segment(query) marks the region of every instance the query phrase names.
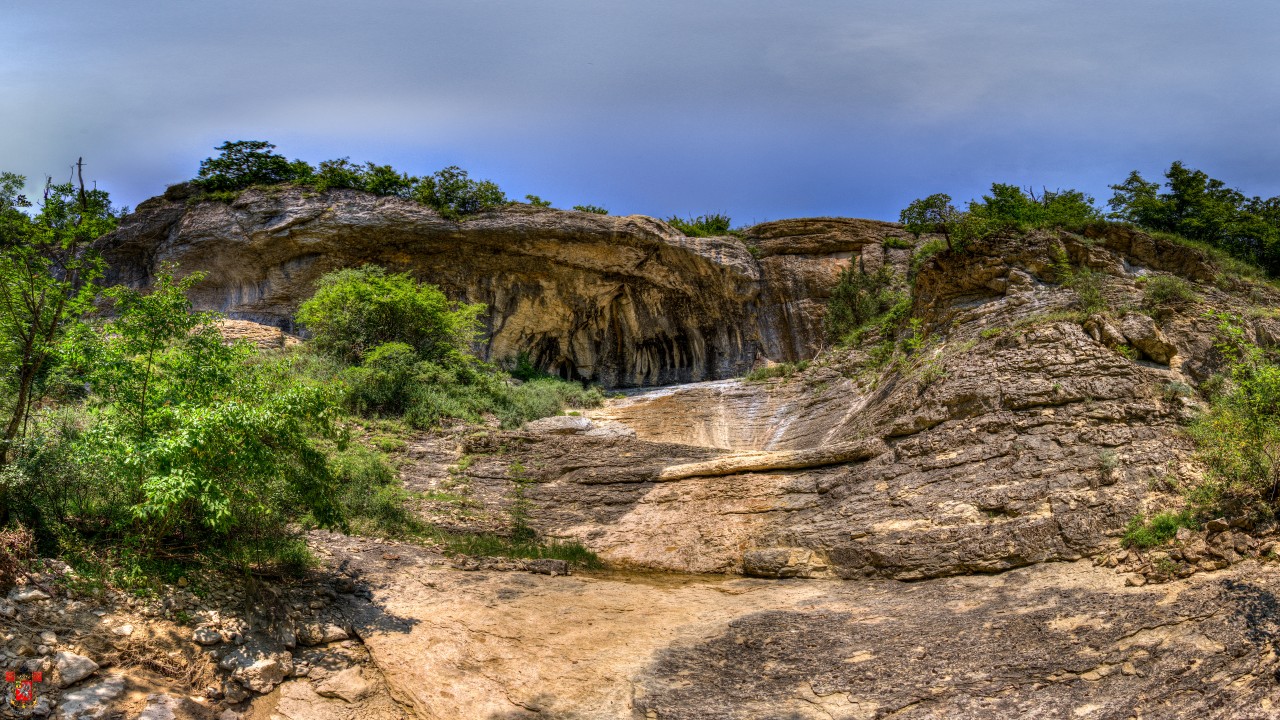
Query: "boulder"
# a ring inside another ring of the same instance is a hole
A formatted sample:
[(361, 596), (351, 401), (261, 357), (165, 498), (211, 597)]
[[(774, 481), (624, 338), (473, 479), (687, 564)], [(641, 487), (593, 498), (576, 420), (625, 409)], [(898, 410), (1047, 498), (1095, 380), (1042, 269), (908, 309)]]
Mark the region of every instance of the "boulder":
[(193, 634), (193, 641), (201, 645), (209, 646), (218, 644), (222, 642), (222, 635), (218, 631), (208, 627), (196, 628)]
[(250, 665), (238, 668), (233, 672), (233, 676), (243, 687), (254, 692), (262, 694), (269, 692), (286, 679), (291, 674), (293, 667), (292, 661), (283, 657), (276, 656), (257, 660)]
[(147, 703), (141, 714), (138, 715), (136, 720), (175, 720), (179, 715), (181, 703), (177, 698), (164, 694), (152, 694), (147, 697)]
[(311, 646), (325, 644), (349, 639), (348, 633), (342, 628), (332, 623), (313, 622), (302, 625), (297, 631), (297, 642), (302, 645)]
[(789, 547), (771, 548), (748, 550), (743, 555), (744, 574), (756, 577), (779, 578), (810, 578), (824, 576), (828, 570), (828, 564), (817, 554), (807, 548)]
[(373, 692), (373, 686), (364, 678), (360, 667), (353, 666), (331, 675), (316, 685), (316, 693), (323, 697), (336, 698), (349, 703), (354, 703), (366, 697)]
[(1168, 365), (1176, 353), (1176, 349), (1160, 330), (1153, 319), (1143, 314), (1130, 312), (1121, 317), (1119, 328), (1126, 341), (1153, 362)]
[(112, 702), (123, 694), (126, 684), (125, 677), (118, 675), (112, 675), (93, 684), (63, 694), (58, 706), (58, 718), (68, 720), (97, 720), (107, 717), (112, 710)]
[(67, 651), (60, 651), (53, 657), (57, 680), (57, 686), (61, 688), (74, 684), (94, 673), (99, 669), (99, 665), (90, 658)]
[(32, 587), (14, 588), (10, 595), (11, 600), (18, 603), (23, 603), (35, 601), (46, 600), (50, 598), (48, 594), (38, 588)]

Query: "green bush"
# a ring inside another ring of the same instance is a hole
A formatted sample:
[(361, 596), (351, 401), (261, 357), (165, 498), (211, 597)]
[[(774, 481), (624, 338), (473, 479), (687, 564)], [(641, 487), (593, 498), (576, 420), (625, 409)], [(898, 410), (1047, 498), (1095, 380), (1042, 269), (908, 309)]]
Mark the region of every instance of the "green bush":
[(1148, 278), (1145, 284), (1143, 304), (1148, 310), (1158, 312), (1183, 308), (1197, 301), (1197, 296), (1188, 281), (1173, 275), (1157, 275)]
[(705, 237), (722, 236), (730, 234), (731, 226), (731, 220), (729, 216), (717, 213), (682, 219), (677, 216), (673, 216), (666, 219), (667, 223), (689, 237)]
[(1198, 457), (1206, 469), (1205, 478), (1187, 491), (1193, 507), (1199, 517), (1220, 515), (1264, 521), (1273, 519), (1280, 504), (1280, 445), (1280, 364), (1263, 349), (1247, 341), (1244, 329), (1237, 318), (1218, 313), (1219, 331), (1218, 353), (1227, 360), (1226, 376), (1210, 399), (1210, 408), (1196, 419), (1190, 431), (1198, 447)]
[(338, 501), (353, 529), (358, 532), (397, 536), (406, 535), (420, 530), (420, 524), (407, 507), (411, 498), (382, 456), (371, 449), (358, 445), (353, 445), (331, 456), (330, 464), (339, 490)]
[(1126, 526), (1122, 541), (1125, 547), (1145, 549), (1163, 544), (1174, 538), (1179, 528), (1197, 529), (1198, 524), (1190, 512), (1185, 510), (1177, 513), (1169, 512), (1160, 512), (1148, 519), (1140, 514), (1132, 518)]
[(289, 523), (300, 509), (327, 526), (342, 525), (333, 479), (316, 439), (335, 436), (336, 395), (331, 389), (298, 381), (270, 363), (250, 363), (251, 347), (224, 344), (209, 313), (192, 313), (185, 294), (201, 276), (175, 281), (167, 268), (158, 275), (150, 293), (117, 287), (105, 293), (115, 302), (115, 318), (97, 328), (81, 327), (71, 341), (67, 359), (91, 387), (83, 419), (73, 424), (55, 414), (42, 420), (40, 433), (53, 442), (28, 456), (29, 467), (58, 465), (66, 486), (41, 492), (31, 501), (42, 522), (55, 521), (80, 533), (124, 539), (140, 552), (192, 557), (214, 553), (255, 563), (297, 559)]
[(748, 382), (761, 382), (775, 378), (786, 378), (807, 369), (810, 363), (806, 360), (802, 360), (795, 363), (780, 363), (755, 369), (746, 374), (743, 379)]
[(380, 345), (367, 354), (361, 366), (352, 368), (343, 375), (348, 385), (347, 404), (356, 412), (363, 415), (400, 415), (406, 410), (410, 403), (417, 374), (418, 356), (412, 347), (402, 342), (394, 342)]
[(1148, 230), (1172, 233), (1192, 241), (1203, 243), (1247, 262), (1260, 265), (1272, 276), (1280, 272), (1280, 197), (1266, 198), (1250, 197), (1201, 171), (1188, 168), (1181, 162), (1174, 162), (1165, 174), (1167, 190), (1162, 192), (1160, 182), (1148, 182), (1135, 170), (1124, 182), (1110, 187), (1115, 192), (1109, 203), (1114, 219), (1132, 223)]
[(507, 204), (507, 197), (496, 184), (490, 181), (475, 181), (470, 179), (467, 172), (456, 166), (449, 166), (421, 179), (413, 191), (414, 198), (439, 212), (444, 217), (456, 220), (462, 217)]
[(609, 211), (602, 207), (594, 205), (576, 205), (572, 208), (577, 211), (604, 215), (608, 215)]
[(907, 294), (896, 288), (892, 271), (886, 264), (873, 273), (867, 273), (855, 265), (851, 265), (843, 270), (828, 303), (824, 325), (829, 339), (835, 342), (850, 342), (853, 334), (882, 319), (907, 298)]
[(914, 244), (907, 239), (895, 236), (885, 237), (882, 243), (883, 247), (891, 249), (910, 249), (914, 247)]
[(316, 294), (300, 306), (297, 321), (312, 334), (312, 343), (323, 353), (351, 362), (358, 362), (374, 348), (387, 343), (399, 342), (410, 346), (420, 359), (448, 362), (468, 352), (478, 330), (478, 317), (485, 306), (451, 302), (436, 286), (417, 282), (406, 274), (389, 274), (381, 267), (367, 265), (360, 268), (335, 271), (320, 278)]
[(553, 205), (551, 202), (543, 199), (536, 195), (529, 194), (525, 196), (526, 201), (532, 206), (536, 207), (549, 208)]

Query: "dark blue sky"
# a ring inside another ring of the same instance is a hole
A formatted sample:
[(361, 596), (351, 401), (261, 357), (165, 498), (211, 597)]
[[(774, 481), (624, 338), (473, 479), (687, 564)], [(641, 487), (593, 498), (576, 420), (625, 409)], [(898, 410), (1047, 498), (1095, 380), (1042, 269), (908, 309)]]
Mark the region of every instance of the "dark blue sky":
[(48, 173), (62, 178), (75, 156), (84, 155), (90, 175), (124, 204), (132, 205), (195, 173), (199, 162), (223, 139), (268, 139), (290, 158), (375, 160), (419, 175), (453, 163), (498, 182), (512, 198), (533, 192), (562, 207), (591, 202), (618, 212), (658, 215), (727, 212), (737, 224), (787, 217), (837, 215), (893, 219), (910, 199), (940, 191), (968, 200), (995, 181), (1085, 189), (1101, 200), (1133, 168), (1155, 177), (1177, 158), (1251, 194), (1280, 195), (1280, 42), (1280, 4), (1271, 1), (1093, 0), (696, 1), (522, 0), (513, 2), (392, 0), (12, 1), (6, 3), (0, 47), (0, 88), (5, 99), (0, 167), (39, 179)]

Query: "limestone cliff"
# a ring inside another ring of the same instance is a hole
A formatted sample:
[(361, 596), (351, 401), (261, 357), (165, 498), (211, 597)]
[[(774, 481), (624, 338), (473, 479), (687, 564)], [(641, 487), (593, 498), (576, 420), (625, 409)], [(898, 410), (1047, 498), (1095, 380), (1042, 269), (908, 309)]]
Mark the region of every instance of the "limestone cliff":
[(163, 262), (177, 263), (180, 272), (204, 270), (210, 277), (195, 290), (196, 305), (242, 319), (289, 328), (298, 305), (313, 292), (316, 279), (333, 269), (373, 262), (441, 286), (452, 298), (487, 305), (485, 357), (498, 361), (526, 351), (541, 367), (564, 377), (594, 381), (610, 387), (657, 385), (734, 377), (764, 358), (776, 361), (812, 357), (821, 346), (822, 303), (849, 256), (901, 230), (891, 224), (857, 220), (787, 221), (761, 225), (747, 238), (688, 238), (662, 222), (643, 216), (613, 217), (516, 205), (456, 222), (414, 202), (351, 191), (312, 193), (296, 188), (250, 189), (230, 203), (193, 201), (183, 185), (140, 205), (100, 246), (110, 265), (109, 281), (145, 285)]
[[(894, 366), (880, 367), (864, 347), (827, 352), (804, 373), (765, 382), (724, 381), (644, 392), (590, 413), (601, 430), (625, 425), (636, 437), (595, 431), (575, 437), (514, 436), (526, 466), (538, 468), (538, 520), (545, 533), (583, 541), (617, 563), (686, 571), (850, 577), (869, 573), (907, 579), (1003, 570), (1039, 562), (1085, 558), (1114, 547), (1128, 519), (1176, 500), (1163, 492), (1197, 473), (1182, 427), (1199, 401), (1189, 389), (1216, 369), (1210, 308), (1253, 317), (1251, 331), (1261, 343), (1280, 336), (1277, 321), (1250, 308), (1280, 301), (1274, 288), (1222, 279), (1200, 252), (1123, 229), (1111, 229), (1094, 237), (1045, 233), (985, 244), (967, 255), (940, 255), (923, 266), (915, 282), (915, 311), (927, 339), (918, 353)], [(1062, 254), (1098, 272), (1110, 313), (1083, 318), (1075, 311), (1077, 292), (1057, 281), (1052, 259)], [(1143, 314), (1142, 284), (1169, 270), (1193, 279), (1199, 301), (1176, 310)]]

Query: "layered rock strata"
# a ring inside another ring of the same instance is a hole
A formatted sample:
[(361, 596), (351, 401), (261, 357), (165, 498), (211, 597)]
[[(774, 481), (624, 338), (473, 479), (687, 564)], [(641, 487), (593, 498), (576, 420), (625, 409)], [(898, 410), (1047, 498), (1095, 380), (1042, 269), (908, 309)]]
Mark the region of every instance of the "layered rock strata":
[(142, 203), (119, 230), (98, 243), (110, 266), (108, 282), (147, 285), (164, 263), (175, 263), (182, 273), (201, 269), (209, 275), (192, 296), (198, 308), (290, 329), (298, 305), (313, 293), (318, 277), (337, 268), (376, 264), (437, 284), (453, 299), (486, 304), (485, 341), (479, 352), (489, 360), (505, 360), (526, 352), (537, 365), (561, 376), (615, 387), (659, 385), (734, 377), (761, 361), (812, 357), (821, 346), (823, 303), (840, 272), (861, 249), (873, 248), (871, 263), (880, 262), (880, 240), (903, 232), (892, 224), (855, 220), (789, 221), (757, 226), (750, 237), (688, 238), (660, 221), (642, 216), (614, 217), (517, 205), (454, 222), (417, 203), (352, 191), (311, 192), (287, 187), (246, 190), (230, 203), (194, 200), (187, 186), (176, 186), (163, 196)]

